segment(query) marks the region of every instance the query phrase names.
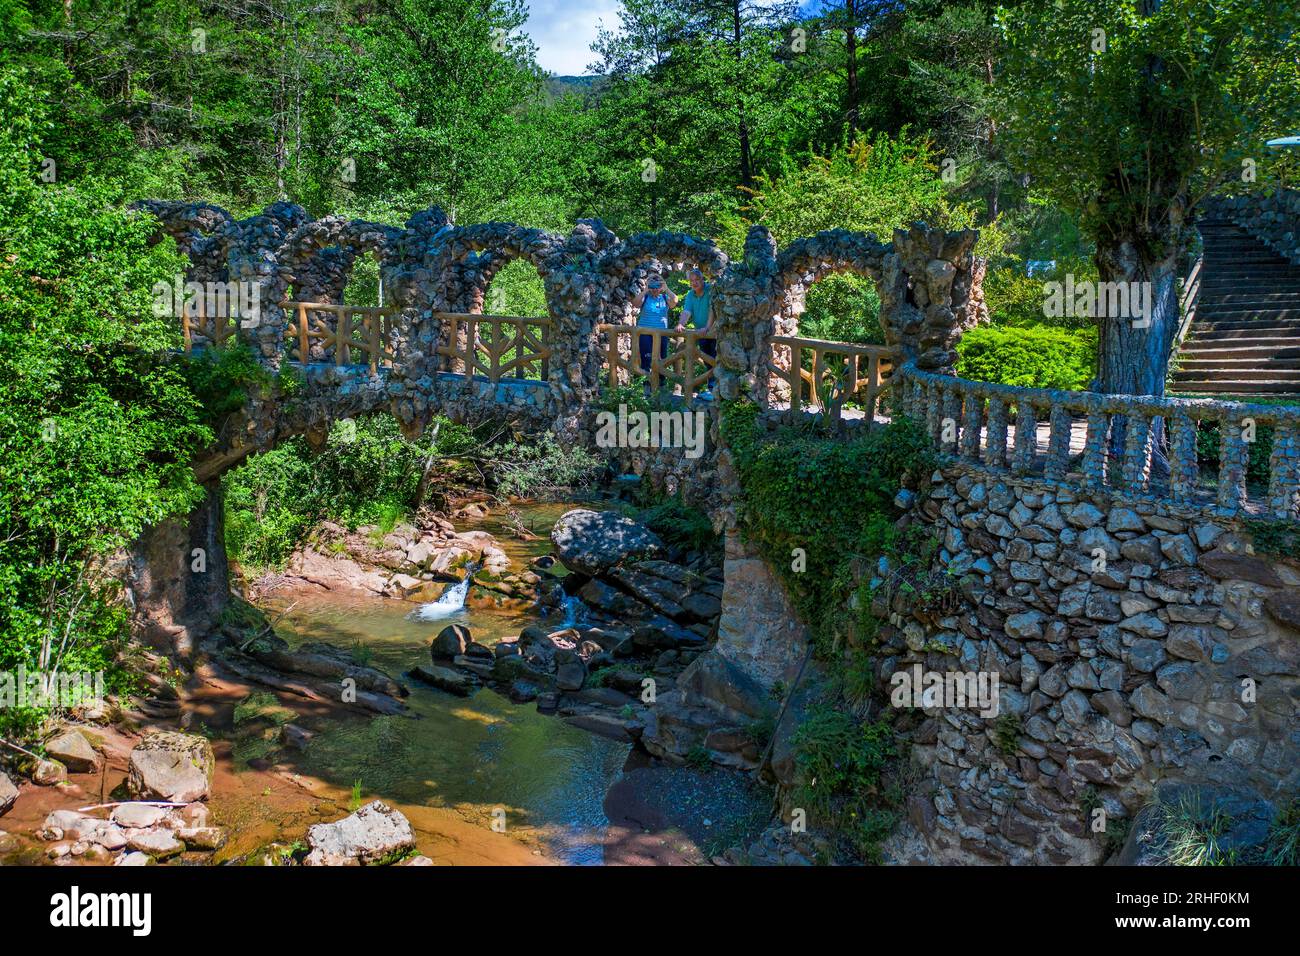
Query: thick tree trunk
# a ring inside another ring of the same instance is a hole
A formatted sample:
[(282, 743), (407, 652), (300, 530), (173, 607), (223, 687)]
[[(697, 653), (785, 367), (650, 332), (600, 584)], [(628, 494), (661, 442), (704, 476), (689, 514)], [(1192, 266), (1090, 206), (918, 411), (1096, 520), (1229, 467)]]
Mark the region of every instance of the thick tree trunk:
[(1149, 302), (1150, 316), (1140, 314), (1131, 295), (1128, 314), (1107, 315), (1104, 302), (1099, 301), (1099, 388), (1103, 393), (1163, 396), (1171, 349), (1180, 319), (1176, 284), (1177, 266), (1175, 253), (1170, 252), (1158, 260), (1151, 260), (1141, 255), (1131, 242), (1121, 242), (1111, 246), (1098, 246), (1097, 261), (1101, 283), (1124, 283), (1139, 292), (1138, 302)]

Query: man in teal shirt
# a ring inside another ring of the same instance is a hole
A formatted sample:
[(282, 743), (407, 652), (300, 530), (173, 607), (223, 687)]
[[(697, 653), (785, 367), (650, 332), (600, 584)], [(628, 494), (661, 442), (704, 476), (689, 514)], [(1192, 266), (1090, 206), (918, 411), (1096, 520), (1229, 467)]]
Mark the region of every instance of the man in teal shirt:
[[(680, 332), (689, 327), (711, 333), (709, 314), (712, 290), (699, 269), (691, 269), (688, 275), (690, 287), (682, 302), (682, 313), (675, 330)], [(716, 358), (716, 338), (699, 338), (700, 351), (712, 358)]]

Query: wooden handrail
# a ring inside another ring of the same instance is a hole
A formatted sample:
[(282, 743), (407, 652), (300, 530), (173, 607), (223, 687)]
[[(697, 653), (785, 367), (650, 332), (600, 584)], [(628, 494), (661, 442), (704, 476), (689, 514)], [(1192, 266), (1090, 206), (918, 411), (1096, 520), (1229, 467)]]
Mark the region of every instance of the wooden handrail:
[[(716, 359), (699, 348), (700, 339), (716, 339), (715, 335), (699, 329), (663, 329), (630, 325), (603, 323), (596, 326), (596, 331), (606, 335), (606, 361), (611, 389), (619, 386), (619, 371), (626, 371), (629, 381), (640, 375), (646, 375), (651, 388), (657, 391), (665, 385), (680, 386), (682, 397), (689, 402), (705, 389), (714, 375)], [(651, 337), (650, 367), (647, 371), (640, 367), (639, 336)], [(621, 357), (620, 340), (624, 335), (633, 336), (628, 359)], [(673, 349), (673, 343), (679, 339), (681, 343), (681, 349)], [(697, 366), (703, 366), (703, 372), (697, 372)]]
[[(844, 343), (793, 336), (773, 336), (770, 341), (774, 347), (782, 347), (790, 350), (783, 370), (790, 393), (790, 418), (797, 418), (802, 412), (806, 385), (809, 404), (816, 410), (835, 418), (841, 418), (844, 402), (850, 398), (861, 400), (867, 420), (872, 420), (876, 414), (879, 396), (883, 390), (883, 377), (892, 365), (893, 350), (885, 346)], [(804, 351), (812, 351), (811, 368), (803, 368)], [(831, 368), (841, 369), (844, 374), (835, 374)], [(867, 361), (864, 372), (861, 361), (864, 357)]]
[[(440, 345), (436, 351), (462, 367), (461, 375), (472, 376), (479, 371), (495, 384), (503, 379), (531, 380), (526, 373), (531, 365), (538, 364), (540, 381), (549, 381), (549, 360), (552, 354), (551, 341), (552, 320), (548, 317), (530, 317), (489, 315), (475, 313), (433, 312), (433, 318), (450, 326), (445, 345)], [(490, 330), (489, 340), (485, 342), (478, 332), (485, 327)], [(501, 361), (513, 350), (514, 358), (507, 361)], [(464, 329), (464, 343), (462, 347), (462, 325)], [(508, 336), (504, 329), (513, 329)]]

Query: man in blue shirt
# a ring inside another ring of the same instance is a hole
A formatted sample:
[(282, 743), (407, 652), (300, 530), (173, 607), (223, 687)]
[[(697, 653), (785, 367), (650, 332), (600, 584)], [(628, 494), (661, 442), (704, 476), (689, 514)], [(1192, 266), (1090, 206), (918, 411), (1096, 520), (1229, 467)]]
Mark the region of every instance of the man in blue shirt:
[[(632, 305), (638, 310), (637, 327), (668, 330), (669, 326), (668, 316), (671, 309), (676, 306), (678, 299), (658, 274), (651, 274), (645, 289), (633, 298)], [(652, 354), (654, 350), (652, 335), (638, 335), (638, 346), (641, 369), (648, 375), (651, 369)], [(668, 349), (667, 337), (660, 337), (660, 359), (666, 358)]]

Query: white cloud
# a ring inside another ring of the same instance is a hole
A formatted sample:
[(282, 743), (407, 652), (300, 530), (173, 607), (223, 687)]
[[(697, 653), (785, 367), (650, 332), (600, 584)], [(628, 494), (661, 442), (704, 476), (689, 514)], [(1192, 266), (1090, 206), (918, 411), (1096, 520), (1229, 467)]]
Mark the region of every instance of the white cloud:
[(529, 18), (523, 29), (532, 39), (538, 49), (537, 60), (543, 68), (558, 75), (581, 75), (586, 73), (588, 64), (597, 59), (589, 47), (596, 37), (598, 21), (602, 20), (607, 28), (614, 29), (618, 24), (619, 0), (528, 0)]

